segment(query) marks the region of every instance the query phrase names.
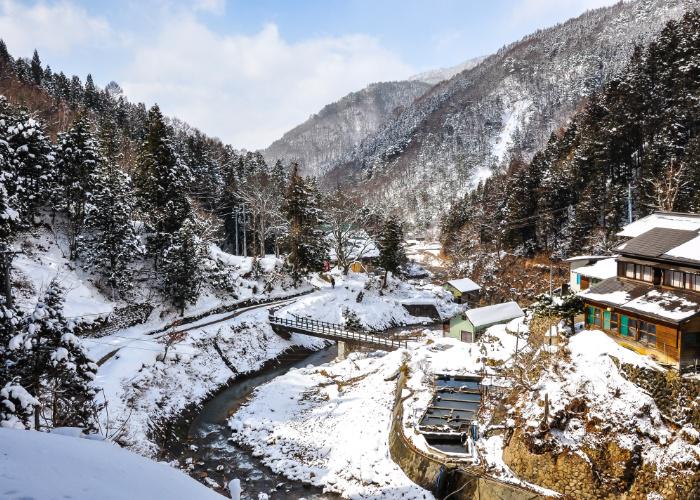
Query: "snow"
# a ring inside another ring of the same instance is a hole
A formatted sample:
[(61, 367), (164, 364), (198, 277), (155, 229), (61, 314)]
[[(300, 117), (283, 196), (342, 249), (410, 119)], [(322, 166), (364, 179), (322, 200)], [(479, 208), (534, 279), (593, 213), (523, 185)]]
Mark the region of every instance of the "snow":
[(700, 312), (700, 304), (689, 300), (683, 296), (677, 295), (672, 290), (657, 290), (653, 289), (633, 300), (628, 292), (621, 290), (608, 293), (594, 293), (589, 290), (580, 294), (584, 299), (588, 299), (614, 305), (622, 306), (626, 309), (629, 309), (679, 322), (691, 317)]
[(636, 237), (654, 228), (662, 228), (695, 231), (700, 231), (700, 216), (685, 214), (656, 212), (625, 226), (617, 235), (624, 237)]
[(447, 282), (450, 285), (459, 291), (465, 293), (474, 291), (482, 289), (481, 287), (470, 279), (468, 278), (463, 278), (461, 279), (451, 280)]
[(457, 304), (453, 303), (451, 294), (440, 287), (435, 285), (416, 286), (390, 277), (387, 288), (380, 291), (381, 278), (369, 276), (363, 273), (349, 273), (347, 277), (335, 272), (336, 287), (332, 288), (325, 281), (322, 289), (312, 294), (302, 297), (276, 312), (276, 316), (291, 318), (295, 315), (338, 324), (345, 324), (347, 310), (356, 314), (362, 325), (371, 330), (383, 330), (396, 326), (432, 322), (431, 318), (418, 318), (409, 314), (402, 304), (407, 303), (435, 303), (441, 318), (451, 317), (457, 310)]
[(503, 162), (509, 149), (513, 144), (514, 135), (518, 127), (524, 126), (528, 120), (528, 111), (534, 102), (529, 99), (521, 99), (514, 102), (503, 114), (502, 119), (503, 125), (499, 134), (495, 139), (493, 144), (492, 153), (497, 159), (498, 163)]
[[(405, 426), (415, 425), (432, 398), (432, 381), (435, 373), (458, 375), (495, 374), (492, 362), (485, 362), (485, 352), (491, 360), (507, 361), (512, 356), (517, 342), (515, 337), (507, 332), (505, 324), (490, 328), (474, 345), (443, 337), (440, 331), (423, 330), (423, 340), (409, 343), (408, 349), (386, 353), (352, 353), (347, 359), (317, 367), (294, 370), (257, 389), (249, 402), (230, 418), (229, 425), (234, 432), (234, 440), (250, 447), (273, 470), (295, 480), (305, 481), (348, 498), (433, 498), (411, 482), (389, 456), (388, 437), (399, 369), (404, 363), (408, 365), (407, 398), (403, 401)], [(427, 450), (428, 446), (422, 435), (407, 431), (407, 436), (420, 449)]]
[(590, 265), (577, 268), (574, 272), (583, 276), (603, 280), (617, 275), (617, 260), (614, 258), (609, 258), (600, 260)]
[(188, 476), (165, 464), (151, 461), (107, 442), (84, 439), (58, 434), (0, 428), (0, 494), (5, 498), (39, 499), (44, 500), (70, 498), (74, 500), (146, 499), (165, 498), (170, 500), (213, 499), (224, 498)]
[(57, 279), (66, 290), (64, 313), (67, 318), (81, 318), (89, 320), (108, 315), (114, 309), (114, 304), (101, 294), (89, 278), (87, 274), (75, 269), (75, 265), (64, 255), (59, 246), (48, 232), (42, 232), (35, 236), (26, 237), (26, 243), (22, 248), (23, 253), (18, 254), (13, 261), (13, 271), (16, 275), (15, 279), (27, 282), (33, 292), (26, 296), (20, 293), (17, 302), (19, 307), (28, 311), (33, 310), (35, 305), (35, 297), (45, 290), (53, 279)]
[(626, 292), (622, 290), (617, 291), (608, 293), (601, 294), (592, 292), (589, 290), (580, 294), (581, 297), (616, 305), (623, 305), (630, 301), (630, 295)]
[(700, 261), (700, 236), (698, 236), (683, 244), (668, 251), (665, 255), (673, 257), (686, 259), (696, 261)]
[(387, 444), (395, 386), (395, 376), (403, 358), (403, 353), (398, 351), (389, 354), (361, 355), (353, 354), (348, 360), (314, 368), (294, 370), (257, 389), (252, 402), (235, 414), (230, 421), (235, 440), (251, 446), (255, 455), (260, 456), (271, 469), (290, 478), (323, 487), (327, 491), (337, 492), (348, 498), (432, 498), (432, 496), (413, 483), (390, 458)]
[(574, 262), (584, 260), (590, 260), (592, 261), (605, 259), (609, 258), (609, 256), (587, 255), (580, 255), (578, 256), (573, 256), (566, 259), (564, 260), (567, 262)]
[(603, 440), (614, 439), (624, 449), (633, 449), (639, 445), (645, 462), (655, 464), (658, 473), (690, 464), (700, 465), (700, 447), (689, 443), (667, 426), (652, 397), (638, 386), (628, 380), (619, 370), (614, 358), (623, 363), (654, 370), (663, 370), (649, 359), (621, 346), (601, 331), (582, 331), (571, 338), (567, 347), (572, 361), (564, 363), (561, 358), (551, 367), (543, 372), (533, 392), (524, 391), (517, 403), (517, 407), (526, 427), (525, 432), (536, 429), (542, 420), (544, 408), (543, 401), (546, 393), (549, 403), (549, 414), (553, 416), (568, 409), (574, 400), (584, 401), (586, 409), (585, 421), (578, 418), (571, 419), (563, 429), (549, 429), (560, 447), (575, 453), (600, 446)]
[(665, 291), (651, 290), (646, 294), (631, 301), (625, 304), (625, 307), (676, 321), (681, 321), (697, 314), (700, 310), (700, 305), (687, 299), (674, 294), (672, 291)]
[(476, 327), (487, 325), (497, 322), (510, 320), (524, 315), (524, 313), (517, 303), (513, 301), (477, 308), (467, 310), (465, 314), (471, 323)]

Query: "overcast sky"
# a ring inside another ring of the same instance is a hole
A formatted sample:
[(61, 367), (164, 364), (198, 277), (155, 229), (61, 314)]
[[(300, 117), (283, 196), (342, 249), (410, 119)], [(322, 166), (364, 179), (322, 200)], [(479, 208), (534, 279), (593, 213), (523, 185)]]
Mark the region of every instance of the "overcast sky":
[(616, 0), (197, 0), (190, 2), (171, 0), (132, 0), (110, 1), (52, 0), (38, 1), (0, 0), (0, 33), (13, 56), (29, 56), (36, 47), (44, 63), (57, 70), (79, 75), (83, 81), (89, 72), (101, 87), (113, 79), (119, 83), (132, 101), (144, 101), (148, 106), (158, 102), (166, 114), (176, 116), (238, 148), (261, 149), (332, 101), (376, 81), (399, 80), (425, 70), (454, 65), (473, 57), (489, 54), (531, 32), (578, 15), (588, 9), (613, 4)]

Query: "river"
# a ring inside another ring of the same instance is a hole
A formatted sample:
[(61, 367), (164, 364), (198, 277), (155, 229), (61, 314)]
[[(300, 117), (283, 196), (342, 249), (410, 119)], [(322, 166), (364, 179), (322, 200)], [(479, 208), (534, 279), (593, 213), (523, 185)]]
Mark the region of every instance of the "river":
[[(220, 486), (225, 486), (231, 479), (239, 478), (243, 489), (242, 498), (257, 499), (260, 493), (265, 493), (272, 499), (320, 499), (339, 498), (335, 495), (323, 493), (320, 488), (287, 480), (284, 476), (274, 473), (248, 450), (229, 441), (231, 431), (227, 424), (228, 417), (240, 407), (257, 387), (285, 373), (294, 367), (317, 366), (331, 361), (336, 358), (337, 349), (335, 345), (316, 352), (296, 348), (286, 352), (255, 373), (239, 376), (227, 387), (206, 402), (191, 421), (179, 423), (188, 425), (186, 442), (171, 443), (170, 452), (177, 456), (183, 469), (192, 464), (189, 474), (201, 480), (209, 486), (215, 486), (206, 479), (214, 481)], [(219, 486), (218, 492), (226, 492)]]

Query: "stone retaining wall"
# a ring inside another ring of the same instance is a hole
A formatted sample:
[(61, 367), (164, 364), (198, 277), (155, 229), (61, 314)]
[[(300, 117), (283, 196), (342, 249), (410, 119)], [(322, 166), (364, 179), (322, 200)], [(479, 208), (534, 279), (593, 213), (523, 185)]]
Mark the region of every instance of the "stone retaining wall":
[(430, 454), (417, 448), (405, 435), (403, 423), (403, 402), (401, 395), (406, 383), (406, 375), (402, 369), (397, 384), (396, 393), (389, 439), (389, 444), (391, 457), (413, 482), (436, 494), (436, 480), (443, 465), (452, 472), (450, 492), (456, 492), (450, 496), (450, 500), (531, 500), (545, 498), (529, 490), (504, 483), (482, 476), (480, 472), (475, 470), (467, 470), (467, 465), (451, 460), (450, 457)]

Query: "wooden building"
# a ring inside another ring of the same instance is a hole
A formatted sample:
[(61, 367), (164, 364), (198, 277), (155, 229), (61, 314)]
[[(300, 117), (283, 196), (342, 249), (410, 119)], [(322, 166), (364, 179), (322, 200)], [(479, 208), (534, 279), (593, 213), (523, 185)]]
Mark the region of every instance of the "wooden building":
[(488, 328), (494, 325), (507, 323), (514, 319), (524, 316), (524, 313), (516, 302), (507, 302), (468, 310), (455, 316), (443, 324), (443, 336), (456, 338), (465, 342), (471, 342), (475, 341), (477, 336), (484, 332)]
[(460, 279), (451, 280), (443, 284), (443, 288), (452, 293), (456, 302), (461, 304), (466, 303), (475, 303), (478, 301), (481, 287), (470, 279), (468, 278), (462, 278)]
[(585, 323), (587, 328), (603, 330), (623, 345), (643, 354), (650, 354), (661, 362), (683, 370), (700, 366), (700, 215), (658, 212), (626, 226), (619, 236), (631, 238), (617, 248), (617, 275), (603, 281), (580, 293), (585, 305)]

